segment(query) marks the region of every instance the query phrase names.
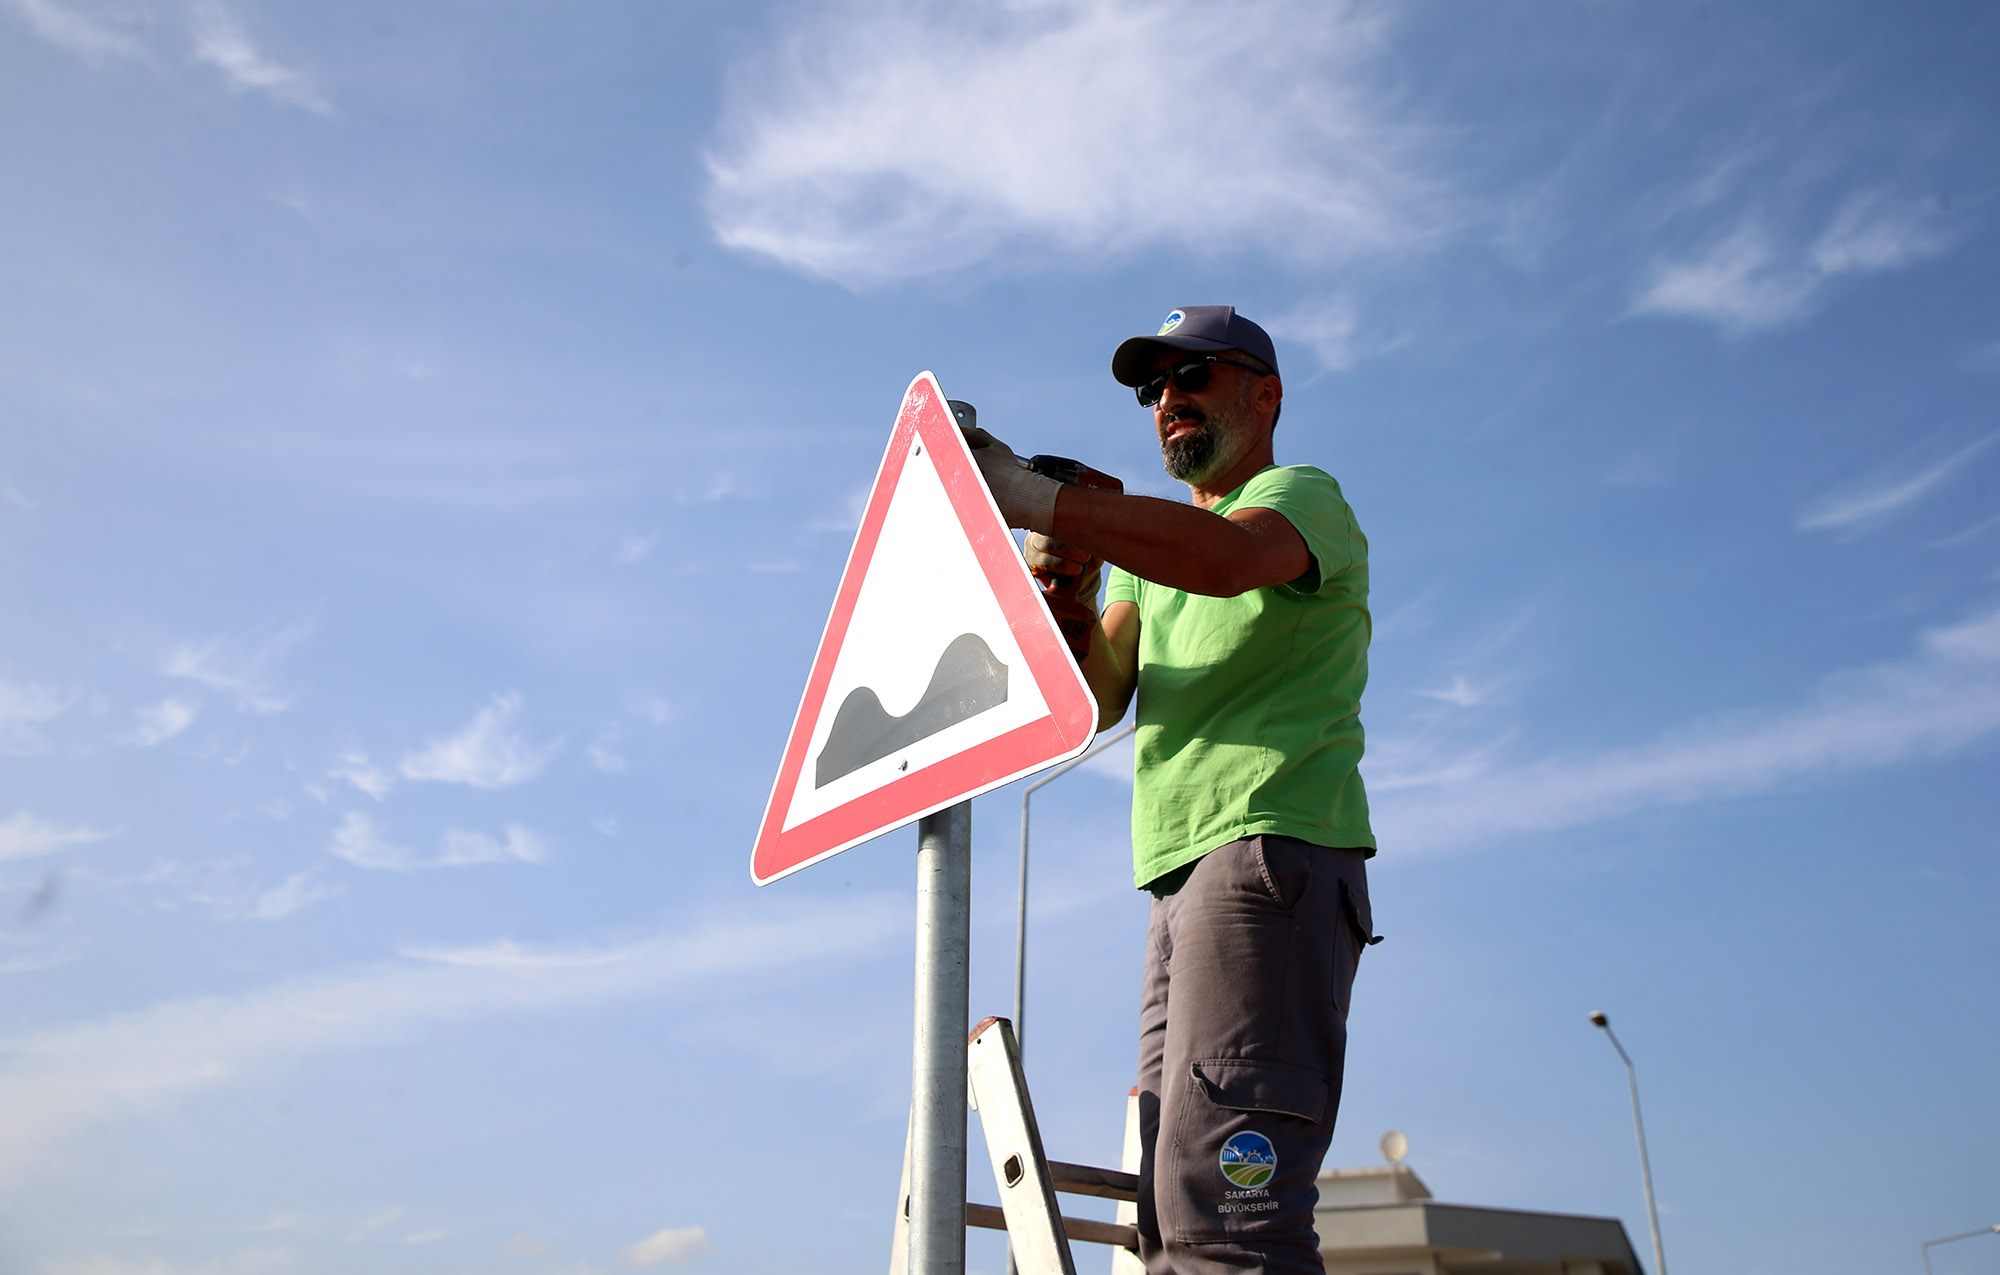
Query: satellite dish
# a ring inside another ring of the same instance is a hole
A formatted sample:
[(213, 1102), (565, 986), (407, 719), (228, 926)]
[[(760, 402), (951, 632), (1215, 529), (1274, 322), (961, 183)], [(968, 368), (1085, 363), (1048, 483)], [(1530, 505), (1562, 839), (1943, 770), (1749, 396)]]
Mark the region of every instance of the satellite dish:
[(1408, 1139), (1401, 1131), (1391, 1130), (1383, 1135), (1379, 1144), (1380, 1150), (1386, 1161), (1393, 1165), (1398, 1164), (1406, 1157), (1409, 1148)]

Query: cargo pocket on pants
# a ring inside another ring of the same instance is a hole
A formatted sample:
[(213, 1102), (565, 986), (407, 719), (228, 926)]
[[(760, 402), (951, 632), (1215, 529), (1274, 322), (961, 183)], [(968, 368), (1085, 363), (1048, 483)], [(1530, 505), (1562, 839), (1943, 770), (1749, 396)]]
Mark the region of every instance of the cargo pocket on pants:
[(1330, 1138), (1331, 1126), (1322, 1122), (1330, 1095), (1327, 1079), (1316, 1071), (1274, 1062), (1223, 1059), (1192, 1062), (1174, 1133), (1174, 1182), (1155, 1180), (1156, 1201), (1165, 1194), (1162, 1222), (1170, 1240), (1187, 1243), (1280, 1238), (1311, 1229), (1316, 1174)]

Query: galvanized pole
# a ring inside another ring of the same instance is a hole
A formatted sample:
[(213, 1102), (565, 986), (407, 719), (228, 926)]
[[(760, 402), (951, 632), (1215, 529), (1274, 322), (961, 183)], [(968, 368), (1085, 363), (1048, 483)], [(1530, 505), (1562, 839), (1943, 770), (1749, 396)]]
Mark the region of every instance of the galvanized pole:
[(919, 821), (916, 988), (909, 1214), (909, 1272), (913, 1275), (964, 1275), (965, 1247), (969, 993), (969, 901), (971, 804), (965, 801)]

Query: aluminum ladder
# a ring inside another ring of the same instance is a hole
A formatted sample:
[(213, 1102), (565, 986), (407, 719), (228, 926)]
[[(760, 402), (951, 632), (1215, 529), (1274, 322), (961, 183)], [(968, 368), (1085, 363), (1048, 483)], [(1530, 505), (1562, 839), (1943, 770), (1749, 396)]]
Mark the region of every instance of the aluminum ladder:
[[(1012, 1024), (1006, 1018), (988, 1017), (973, 1028), (968, 1040), (968, 1085), (970, 1102), (979, 1115), (1001, 1199), (999, 1207), (968, 1202), (965, 1207), (966, 1226), (1006, 1231), (1014, 1268), (1020, 1275), (1077, 1275), (1070, 1240), (1113, 1246), (1112, 1275), (1144, 1275), (1137, 1254), (1136, 1216), (1138, 1145), (1136, 1088), (1128, 1098), (1123, 1170), (1111, 1170), (1047, 1159), (1027, 1088)], [(907, 1135), (890, 1268), (891, 1275), (907, 1275), (911, 1158)], [(1118, 1222), (1063, 1217), (1056, 1196), (1058, 1192), (1119, 1200)]]

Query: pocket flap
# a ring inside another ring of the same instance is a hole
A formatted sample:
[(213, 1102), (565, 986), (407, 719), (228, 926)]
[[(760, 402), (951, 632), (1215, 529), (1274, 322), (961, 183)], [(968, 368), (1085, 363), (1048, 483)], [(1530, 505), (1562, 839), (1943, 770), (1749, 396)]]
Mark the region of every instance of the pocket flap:
[(1223, 1059), (1192, 1062), (1191, 1069), (1215, 1104), (1229, 1109), (1271, 1111), (1317, 1123), (1325, 1108), (1328, 1092), (1327, 1078), (1315, 1071), (1273, 1062)]

